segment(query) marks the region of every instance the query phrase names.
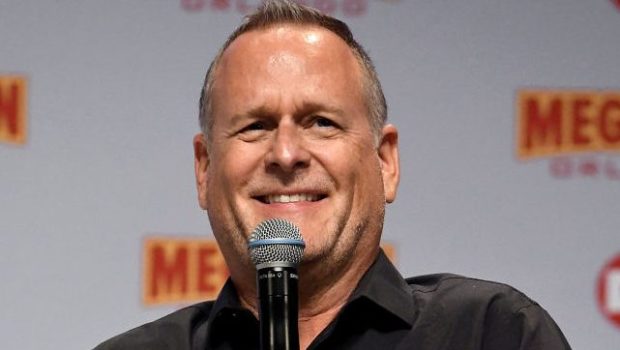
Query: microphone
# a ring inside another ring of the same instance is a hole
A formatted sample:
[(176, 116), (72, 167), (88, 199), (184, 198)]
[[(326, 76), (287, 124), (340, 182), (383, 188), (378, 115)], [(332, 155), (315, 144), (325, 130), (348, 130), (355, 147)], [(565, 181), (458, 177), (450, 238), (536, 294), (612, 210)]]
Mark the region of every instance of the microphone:
[(248, 246), (250, 256), (257, 269), (257, 284), (259, 304), (260, 338), (260, 350), (299, 350), (298, 313), (298, 281), (297, 266), (302, 258), (305, 245), (299, 230), (294, 224), (282, 219), (269, 219), (260, 223), (252, 233), (249, 239)]

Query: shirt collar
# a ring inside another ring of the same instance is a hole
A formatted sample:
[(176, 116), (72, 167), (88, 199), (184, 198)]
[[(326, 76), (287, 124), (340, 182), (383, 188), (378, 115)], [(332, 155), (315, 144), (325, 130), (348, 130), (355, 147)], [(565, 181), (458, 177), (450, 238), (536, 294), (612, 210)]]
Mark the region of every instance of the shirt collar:
[[(242, 306), (235, 287), (230, 277), (226, 282), (219, 294), (212, 308), (208, 318), (206, 334), (208, 339), (205, 340), (207, 344), (215, 345), (230, 338), (230, 333), (233, 332), (239, 333), (241, 331), (245, 333), (243, 336), (254, 338), (258, 341), (258, 321), (253, 314)], [(236, 335), (242, 336), (240, 333)]]
[(349, 303), (359, 299), (368, 299), (384, 310), (397, 317), (412, 327), (416, 317), (414, 300), (411, 288), (389, 260), (382, 249), (375, 261), (362, 278), (351, 296)]
[[(375, 261), (361, 279), (345, 307), (354, 306), (358, 301), (369, 300), (386, 312), (398, 318), (411, 327), (414, 323), (416, 315), (414, 301), (411, 288), (382, 251), (381, 249)], [(214, 335), (213, 331), (240, 322), (251, 322), (258, 326), (258, 321), (250, 311), (242, 307), (235, 286), (229, 278), (223, 287), (211, 310), (207, 324), (209, 328), (208, 334)]]
[(211, 311), (210, 320), (211, 321), (218, 317), (225, 310), (239, 310), (243, 309), (240, 301), (235, 287), (231, 279), (229, 277), (226, 282), (222, 288), (215, 302)]

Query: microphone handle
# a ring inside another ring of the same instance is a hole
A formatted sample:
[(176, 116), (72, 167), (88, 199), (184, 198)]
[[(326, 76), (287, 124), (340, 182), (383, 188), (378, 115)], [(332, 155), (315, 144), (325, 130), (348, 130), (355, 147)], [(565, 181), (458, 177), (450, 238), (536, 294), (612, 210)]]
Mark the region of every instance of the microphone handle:
[(257, 275), (260, 308), (259, 312), (260, 330), (260, 350), (299, 350), (298, 319), (298, 277), (296, 268), (292, 267), (269, 267), (258, 270)]

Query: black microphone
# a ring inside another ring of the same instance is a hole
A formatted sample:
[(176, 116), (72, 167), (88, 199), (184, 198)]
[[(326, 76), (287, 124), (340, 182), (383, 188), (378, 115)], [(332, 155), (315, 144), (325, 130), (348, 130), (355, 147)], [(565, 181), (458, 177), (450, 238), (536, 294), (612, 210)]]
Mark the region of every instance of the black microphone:
[(248, 245), (250, 256), (257, 268), (257, 284), (259, 304), (260, 338), (260, 350), (299, 350), (298, 313), (298, 281), (297, 266), (302, 258), (305, 245), (298, 228), (293, 224), (283, 219), (268, 219), (259, 224), (250, 236)]

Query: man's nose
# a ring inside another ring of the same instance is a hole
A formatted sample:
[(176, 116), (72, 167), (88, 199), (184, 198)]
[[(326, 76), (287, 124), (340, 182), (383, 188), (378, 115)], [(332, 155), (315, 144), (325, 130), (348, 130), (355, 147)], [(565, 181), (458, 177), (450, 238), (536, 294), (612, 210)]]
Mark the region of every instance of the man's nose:
[(288, 173), (307, 167), (310, 162), (310, 154), (304, 143), (303, 135), (298, 125), (290, 121), (282, 121), (276, 131), (269, 151), (265, 158), (267, 169), (278, 170)]

